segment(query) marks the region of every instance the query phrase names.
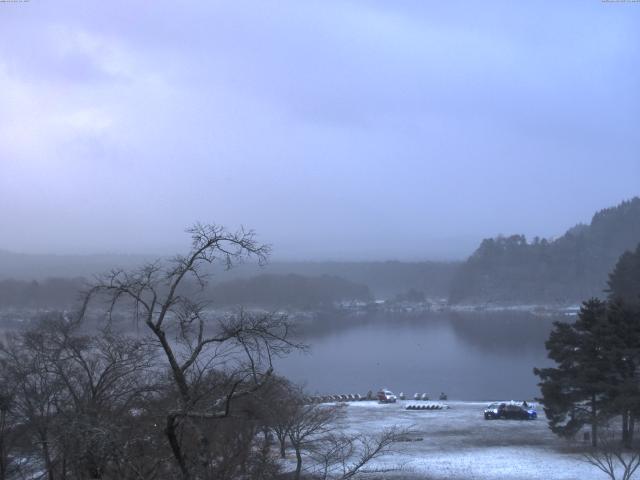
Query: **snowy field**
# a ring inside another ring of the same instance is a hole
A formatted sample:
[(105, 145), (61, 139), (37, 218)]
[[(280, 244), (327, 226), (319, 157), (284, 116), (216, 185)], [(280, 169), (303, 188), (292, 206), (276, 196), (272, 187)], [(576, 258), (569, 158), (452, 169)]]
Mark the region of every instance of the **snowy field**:
[(603, 473), (582, 461), (579, 451), (583, 446), (578, 442), (572, 443), (559, 439), (549, 431), (543, 412), (539, 409), (540, 418), (532, 421), (499, 420), (485, 421), (482, 412), (488, 403), (462, 402), (447, 402), (451, 409), (438, 411), (406, 411), (405, 406), (413, 401), (400, 401), (395, 404), (382, 405), (375, 402), (352, 402), (345, 409), (345, 427), (352, 431), (373, 434), (393, 424), (413, 430), (412, 438), (423, 438), (419, 441), (395, 443), (393, 454), (384, 457), (367, 466), (365, 478), (374, 479), (492, 480), (549, 480), (553, 479), (576, 480), (607, 478)]

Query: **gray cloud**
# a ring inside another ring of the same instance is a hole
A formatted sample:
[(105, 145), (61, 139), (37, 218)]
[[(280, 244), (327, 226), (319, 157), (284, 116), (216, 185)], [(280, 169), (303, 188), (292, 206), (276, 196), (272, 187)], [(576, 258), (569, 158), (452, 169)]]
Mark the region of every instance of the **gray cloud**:
[(574, 2), (483, 2), (470, 7), (468, 2), (155, 2), (153, 7), (122, 1), (77, 4), (63, 1), (48, 3), (33, 0), (27, 4), (0, 4), (0, 30), (13, 41), (0, 44), (0, 203), (3, 232), (0, 248), (37, 252), (172, 251), (183, 243), (182, 228), (196, 220), (254, 227), (281, 258), (452, 258), (467, 255), (481, 237), (502, 233), (554, 236), (578, 221), (587, 221), (595, 210), (637, 194), (640, 177), (640, 138), (635, 131), (640, 105), (640, 9), (633, 5)]

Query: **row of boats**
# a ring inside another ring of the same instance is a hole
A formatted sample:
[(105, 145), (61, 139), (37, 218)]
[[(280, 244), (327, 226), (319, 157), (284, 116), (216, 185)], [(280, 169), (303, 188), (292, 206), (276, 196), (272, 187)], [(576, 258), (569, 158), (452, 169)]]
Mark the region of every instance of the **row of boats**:
[[(398, 399), (402, 400), (406, 400), (406, 395), (402, 392), (397, 396), (391, 391), (383, 387), (377, 394), (378, 401), (381, 403), (395, 403)], [(427, 401), (431, 400), (429, 396), (425, 393), (415, 393), (413, 399), (413, 400), (418, 401)], [(439, 397), (439, 401), (446, 401), (448, 398), (446, 394), (442, 392)]]

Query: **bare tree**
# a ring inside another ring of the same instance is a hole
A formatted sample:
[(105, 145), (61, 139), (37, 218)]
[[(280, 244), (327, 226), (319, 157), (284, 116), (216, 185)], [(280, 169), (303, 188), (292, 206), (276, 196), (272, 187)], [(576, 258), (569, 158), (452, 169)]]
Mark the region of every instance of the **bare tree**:
[(354, 435), (342, 433), (328, 435), (315, 445), (311, 452), (311, 456), (316, 466), (314, 474), (321, 479), (334, 478), (341, 480), (350, 479), (360, 472), (368, 464), (375, 459), (390, 453), (392, 444), (405, 436), (408, 432), (395, 427), (391, 427), (374, 436), (369, 436), (360, 434)]
[(14, 385), (12, 400), (12, 412), (17, 422), (25, 426), (25, 436), (31, 445), (37, 446), (36, 451), (26, 452), (25, 456), (34, 459), (28, 463), (35, 468), (42, 468), (49, 480), (54, 480), (56, 476), (57, 453), (54, 445), (56, 418), (59, 412), (59, 405), (66, 403), (64, 385), (49, 368), (46, 353), (40, 348), (33, 349), (27, 339), (28, 332), (23, 334), (9, 334), (0, 347), (0, 354), (8, 382)]
[[(90, 302), (96, 296), (107, 297), (109, 316), (119, 307), (129, 308), (136, 321), (142, 322), (161, 348), (177, 394), (176, 405), (165, 414), (165, 433), (177, 466), (184, 479), (209, 477), (216, 461), (211, 455), (209, 439), (204, 426), (208, 422), (226, 418), (231, 414), (231, 402), (254, 393), (265, 385), (272, 374), (272, 357), (287, 353), (293, 348), (302, 347), (290, 339), (290, 328), (286, 318), (267, 314), (253, 315), (241, 310), (237, 315), (224, 318), (211, 318), (205, 303), (198, 293), (189, 292), (189, 282), (195, 282), (201, 292), (207, 281), (206, 266), (219, 261), (227, 269), (249, 257), (256, 257), (260, 263), (265, 263), (270, 247), (258, 243), (252, 231), (229, 232), (220, 226), (198, 224), (188, 230), (192, 240), (190, 251), (185, 255), (178, 255), (168, 262), (153, 262), (133, 271), (115, 270), (97, 280), (86, 293), (82, 312), (86, 312)], [(202, 395), (203, 376), (212, 370), (225, 370), (224, 381), (215, 385)], [(194, 436), (196, 444), (187, 446), (185, 438), (188, 431)]]
[(283, 460), (286, 456), (286, 448), (290, 430), (294, 421), (298, 416), (300, 409), (303, 404), (303, 394), (300, 388), (283, 377), (275, 377), (270, 385), (268, 394), (271, 400), (265, 406), (265, 426), (269, 431), (274, 433), (278, 441), (279, 456)]
[(85, 336), (75, 333), (77, 320), (50, 324), (44, 348), (49, 348), (51, 369), (63, 383), (70, 405), (61, 410), (62, 424), (60, 430), (67, 451), (73, 452), (72, 461), (67, 463), (89, 478), (102, 478), (110, 467), (127, 459), (118, 444), (124, 440), (122, 430), (125, 426), (124, 419), (130, 419), (132, 409), (144, 403), (144, 399), (154, 392), (156, 388), (152, 371), (155, 356), (151, 347), (145, 343), (104, 329), (96, 336)]
[(7, 415), (10, 404), (10, 399), (6, 394), (0, 393), (0, 480), (4, 480), (8, 477), (9, 461), (9, 456), (7, 450)]
[(296, 467), (293, 475), (296, 480), (300, 478), (304, 469), (315, 478), (335, 478), (345, 480), (354, 476), (374, 459), (389, 453), (392, 444), (410, 432), (393, 427), (383, 431), (378, 435), (348, 434), (343, 431), (341, 425), (344, 415), (344, 408), (329, 404), (305, 404), (302, 390), (298, 387), (287, 382), (279, 384), (279, 392), (282, 400), (278, 408), (271, 411), (269, 418), (271, 427), (280, 441), (280, 456), (284, 459), (287, 438), (296, 455)]
[(125, 426), (135, 423), (131, 411), (152, 390), (150, 364), (154, 361), (148, 347), (137, 341), (114, 334), (106, 330), (92, 336), (81, 334), (79, 320), (53, 313), (22, 333), (10, 335), (0, 349), (4, 377), (13, 385), (11, 408), (17, 430), (22, 430), (31, 439), (30, 444), (39, 446), (35, 451), (25, 450), (22, 454), (35, 458), (30, 463), (33, 468), (45, 470), (47, 478), (104, 478), (115, 463), (126, 461), (118, 446), (127, 441), (121, 433)]
[(616, 439), (614, 434), (607, 424), (599, 427), (599, 438), (598, 447), (595, 447), (583, 454), (583, 459), (604, 473), (612, 480), (630, 480), (634, 475), (640, 466), (640, 451), (636, 448), (625, 446), (621, 440)]
[(296, 455), (296, 459), (295, 480), (299, 479), (301, 474), (303, 461), (302, 454), (304, 450), (308, 451), (313, 449), (315, 445), (336, 428), (336, 423), (340, 410), (336, 407), (332, 405), (328, 405), (308, 404), (310, 405), (299, 404), (297, 409), (290, 415), (287, 431), (288, 436)]
[[(231, 315), (215, 315), (200, 295), (207, 281), (205, 267), (219, 259), (227, 268), (251, 255), (264, 262), (268, 249), (255, 243), (252, 232), (229, 233), (216, 226), (197, 226), (192, 229), (192, 245), (189, 253), (164, 263), (157, 261), (132, 271), (115, 270), (97, 279), (85, 294), (80, 316), (55, 314), (26, 331), (8, 336), (0, 347), (3, 387), (11, 385), (11, 402), (0, 403), (0, 454), (4, 451), (7, 427), (6, 414), (10, 411), (16, 421), (28, 439), (20, 456), (27, 459), (33, 474), (40, 470), (48, 480), (104, 479), (147, 480), (154, 478), (212, 479), (275, 478), (280, 466), (270, 453), (270, 430), (281, 436), (281, 451), (286, 449), (285, 436), (297, 454), (296, 479), (302, 474), (303, 455), (311, 458), (324, 447), (325, 476), (342, 465), (341, 475), (347, 479), (387, 448), (387, 443), (360, 436), (350, 440), (337, 432), (340, 408), (326, 405), (305, 405), (301, 391), (273, 373), (272, 359), (304, 346), (291, 338), (290, 325), (285, 317), (241, 310)], [(114, 333), (108, 320), (89, 333), (86, 319), (95, 314), (93, 308), (98, 300), (106, 300), (106, 320), (125, 314), (143, 326), (146, 335), (127, 336)], [(316, 462), (310, 463), (309, 471), (319, 470)]]
[(13, 391), (16, 387), (14, 383), (6, 374), (4, 363), (0, 363), (0, 466), (0, 480), (5, 480), (11, 478), (17, 467), (13, 461), (13, 450), (15, 446), (16, 435), (13, 412)]

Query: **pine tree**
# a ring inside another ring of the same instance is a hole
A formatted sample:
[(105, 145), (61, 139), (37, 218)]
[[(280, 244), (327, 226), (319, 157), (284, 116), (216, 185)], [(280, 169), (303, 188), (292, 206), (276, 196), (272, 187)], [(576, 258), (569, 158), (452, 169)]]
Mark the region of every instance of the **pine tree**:
[(640, 415), (640, 246), (633, 252), (627, 252), (621, 256), (609, 277), (608, 301), (604, 302), (595, 298), (583, 303), (577, 320), (571, 324), (556, 322), (546, 344), (549, 358), (556, 362), (556, 368), (534, 369), (534, 373), (539, 376), (543, 403), (551, 430), (562, 436), (572, 436), (587, 424), (591, 426), (592, 445), (596, 446), (598, 424), (613, 417), (621, 417), (623, 443), (628, 446), (632, 445), (635, 421)]
[(635, 420), (640, 414), (640, 244), (634, 252), (628, 251), (621, 256), (613, 270), (609, 275), (608, 286), (608, 309), (607, 316), (610, 330), (608, 343), (609, 347), (607, 354), (614, 369), (614, 375), (611, 379), (613, 400), (610, 408), (622, 417), (622, 440), (629, 447), (633, 441)]
[(636, 312), (621, 301), (617, 300), (609, 302), (607, 310), (607, 327), (605, 343), (607, 347), (605, 353), (610, 367), (609, 380), (611, 401), (608, 409), (612, 415), (620, 415), (622, 420), (622, 440), (625, 445), (630, 446), (633, 440), (635, 419), (640, 412), (640, 322)]
[(592, 445), (597, 446), (597, 427), (609, 404), (611, 390), (609, 382), (611, 375), (610, 359), (605, 355), (607, 336), (606, 303), (594, 298), (583, 303), (577, 319), (573, 324), (556, 322), (546, 345), (549, 357), (558, 365), (554, 368), (534, 369), (534, 373), (540, 377), (541, 398), (551, 431), (561, 436), (572, 437), (586, 425), (590, 425)]
[(608, 291), (610, 301), (619, 301), (632, 308), (640, 311), (640, 243), (635, 250), (625, 252), (619, 259), (613, 270), (609, 275), (607, 293)]

